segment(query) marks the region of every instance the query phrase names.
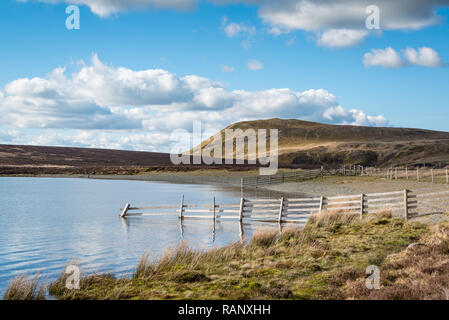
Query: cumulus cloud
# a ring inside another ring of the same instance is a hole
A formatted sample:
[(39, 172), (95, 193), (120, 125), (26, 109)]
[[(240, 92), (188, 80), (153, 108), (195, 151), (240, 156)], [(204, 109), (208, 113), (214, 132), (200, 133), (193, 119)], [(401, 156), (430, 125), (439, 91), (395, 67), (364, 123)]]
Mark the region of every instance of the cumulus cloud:
[[(161, 69), (147, 70), (132, 70), (127, 68), (107, 66), (95, 54), (90, 64), (83, 63), (77, 72), (68, 77), (64, 68), (58, 68), (44, 77), (25, 78), (12, 81), (5, 86), (4, 90), (0, 90), (0, 126), (4, 127), (0, 133), (0, 138), (4, 141), (20, 140), (24, 143), (55, 145), (72, 145), (126, 149), (169, 151), (171, 146), (170, 133), (176, 129), (192, 130), (192, 121), (198, 120), (202, 121), (204, 131), (210, 136), (232, 123), (245, 120), (265, 119), (274, 117), (293, 118), (332, 123), (341, 123), (359, 125), (385, 125), (389, 123), (384, 117), (367, 115), (361, 110), (348, 110), (341, 106), (333, 94), (323, 89), (312, 89), (300, 92), (285, 88), (276, 88), (258, 91), (236, 90), (228, 90), (222, 83), (194, 75), (180, 76)], [(21, 130), (39, 128), (44, 133), (30, 138), (17, 137), (17, 127)]]
[(403, 63), (401, 58), (397, 51), (390, 47), (383, 49), (374, 49), (370, 52), (365, 54), (363, 58), (363, 62), (365, 67), (369, 67), (382, 66), (386, 68), (397, 68), (402, 67)]
[[(279, 0), (275, 1), (259, 0), (215, 0), (216, 3), (222, 4), (239, 2), (260, 5), (259, 15), (264, 22), (269, 25), (273, 34), (286, 33), (297, 30), (301, 30), (318, 33), (317, 43), (344, 47), (356, 44), (369, 34), (364, 26), (367, 18), (366, 8), (371, 5), (377, 5), (380, 10), (380, 29), (385, 30), (414, 30), (433, 25), (441, 20), (435, 11), (435, 6), (449, 6), (449, 0), (378, 0), (374, 2), (370, 0), (322, 0), (318, 1), (308, 0)], [(352, 30), (349, 35), (347, 30)]]
[[(277, 35), (297, 30), (302, 30), (316, 33), (318, 42), (323, 45), (345, 47), (356, 44), (369, 34), (366, 30), (365, 23), (367, 16), (366, 8), (371, 5), (377, 5), (380, 11), (381, 30), (414, 30), (433, 25), (441, 21), (441, 17), (435, 12), (435, 8), (449, 6), (449, 0), (376, 0), (374, 4), (372, 0), (279, 0), (274, 1), (262, 0), (208, 0), (218, 4), (223, 5), (241, 3), (259, 6), (258, 14), (264, 23), (268, 24), (270, 28), (269, 32)], [(132, 9), (139, 9), (149, 7), (181, 10), (194, 8), (200, 0), (36, 0), (47, 3), (68, 3), (88, 6), (96, 15), (105, 16)], [(241, 23), (228, 23), (225, 29), (227, 35), (233, 37), (241, 33), (251, 34), (255, 32), (255, 28)], [(246, 49), (250, 44), (250, 40), (246, 40), (241, 43)], [(15, 0), (24, 2), (32, 0)]]
[(406, 48), (403, 52), (403, 59), (397, 51), (390, 47), (383, 49), (374, 49), (370, 52), (364, 55), (363, 60), (365, 67), (369, 67), (382, 66), (386, 68), (397, 68), (409, 65), (414, 65), (428, 67), (439, 67), (443, 65), (443, 62), (436, 51), (433, 48), (423, 47), (417, 50), (413, 48)]
[[(56, 3), (63, 3), (88, 6), (92, 12), (100, 16), (108, 16), (122, 11), (126, 11), (132, 9), (144, 9), (150, 7), (165, 9), (185, 10), (194, 8), (198, 0), (36, 0), (40, 2), (53, 4)], [(17, 0), (15, 1), (26, 2), (32, 0)]]
[(244, 22), (237, 23), (233, 22), (229, 22), (227, 17), (223, 17), (222, 23), (222, 27), (224, 31), (228, 37), (235, 37), (239, 35), (254, 35), (257, 29), (253, 26), (248, 26), (243, 23)]
[(316, 42), (320, 45), (328, 47), (348, 47), (353, 46), (363, 40), (367, 36), (368, 32), (365, 30), (338, 29), (337, 29), (329, 29), (321, 34)]
[(255, 71), (263, 69), (263, 63), (259, 61), (255, 60), (252, 60), (248, 62), (248, 69), (252, 71)]
[(433, 49), (428, 47), (422, 47), (417, 50), (412, 48), (406, 48), (404, 52), (404, 56), (407, 61), (410, 65), (416, 65), (428, 67), (439, 67), (443, 65), (443, 63), (437, 52)]

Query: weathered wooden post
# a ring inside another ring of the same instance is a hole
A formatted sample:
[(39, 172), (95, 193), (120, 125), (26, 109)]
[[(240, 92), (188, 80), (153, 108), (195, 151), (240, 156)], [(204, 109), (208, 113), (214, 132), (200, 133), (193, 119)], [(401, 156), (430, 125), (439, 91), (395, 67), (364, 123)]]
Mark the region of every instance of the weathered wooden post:
[(280, 224), (282, 221), (283, 210), (284, 204), (284, 198), (283, 196), (280, 200), (280, 204), (279, 215), (278, 220)]
[(408, 220), (408, 192), (409, 192), (406, 188), (404, 191), (404, 216), (405, 220)]
[(446, 167), (445, 173), (446, 171), (446, 183), (449, 184), (449, 172), (447, 168)]
[(127, 203), (124, 208), (120, 216), (120, 217), (125, 218), (130, 207), (130, 205), (131, 204)]
[(361, 221), (363, 219), (364, 205), (364, 201), (365, 195), (363, 194), (361, 194), (361, 204), (360, 217)]
[(239, 215), (239, 221), (240, 223), (243, 219), (243, 217), (244, 205), (245, 199), (242, 197), (240, 202)]
[(212, 204), (212, 208), (214, 223), (216, 219), (216, 210), (215, 195), (213, 198)]
[(324, 197), (322, 196), (321, 195), (320, 200), (319, 213), (321, 214), (323, 209)]
[(432, 183), (434, 183), (434, 170), (432, 167), (431, 171), (431, 175)]
[(419, 168), (418, 166), (416, 170), (417, 172), (417, 180), (419, 183), (420, 179), (419, 172)]
[(179, 211), (179, 219), (183, 219), (184, 209), (185, 208), (184, 203), (184, 195), (182, 195), (181, 199), (181, 203)]
[(408, 169), (407, 165), (405, 169), (406, 175), (406, 179), (408, 180), (409, 179), (408, 174)]
[(399, 169), (395, 168), (395, 180), (399, 179), (398, 178), (398, 174), (397, 176), (398, 170)]

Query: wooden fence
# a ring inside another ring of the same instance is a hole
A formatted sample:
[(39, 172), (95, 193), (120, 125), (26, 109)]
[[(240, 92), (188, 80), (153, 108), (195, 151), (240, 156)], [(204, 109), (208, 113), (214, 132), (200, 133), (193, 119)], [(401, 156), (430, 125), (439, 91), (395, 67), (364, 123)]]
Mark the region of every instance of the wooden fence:
[(423, 182), (442, 183), (449, 184), (449, 169), (445, 168), (444, 169), (422, 168), (409, 168), (391, 168), (387, 169), (371, 168), (367, 168), (364, 170), (363, 175), (382, 177), (390, 181), (402, 179), (409, 180), (414, 180), (419, 182)]
[(263, 187), (264, 185), (268, 185), (281, 184), (287, 182), (299, 182), (308, 180), (316, 178), (322, 176), (334, 176), (338, 175), (349, 176), (361, 175), (363, 171), (363, 167), (359, 166), (343, 166), (340, 168), (325, 168), (310, 170), (299, 170), (291, 172), (281, 173), (276, 174), (272, 175), (242, 178), (241, 183), (242, 190), (245, 188), (252, 188)]
[[(364, 215), (391, 209), (393, 215), (407, 219), (418, 215), (438, 213), (449, 211), (449, 191), (426, 193), (417, 193), (406, 190), (383, 193), (372, 193), (329, 197), (297, 198), (263, 199), (240, 198), (239, 203), (229, 204), (217, 204), (214, 196), (210, 204), (199, 205), (186, 203), (182, 195), (180, 205), (164, 206), (134, 207), (128, 204), (122, 209), (121, 217), (126, 218), (134, 216), (176, 216), (180, 219), (191, 218), (206, 218), (215, 220), (222, 219), (233, 219), (237, 221), (241, 221), (288, 222), (305, 224), (311, 214), (320, 213), (324, 210), (331, 212), (342, 212), (359, 215), (362, 219)], [(137, 210), (151, 210), (147, 213), (133, 213)]]

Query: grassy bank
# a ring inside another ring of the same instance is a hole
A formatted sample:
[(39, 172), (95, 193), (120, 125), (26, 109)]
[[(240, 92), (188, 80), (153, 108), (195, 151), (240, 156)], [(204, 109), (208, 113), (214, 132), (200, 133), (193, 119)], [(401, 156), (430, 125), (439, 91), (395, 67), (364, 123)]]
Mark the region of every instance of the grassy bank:
[[(412, 243), (416, 242), (424, 235), (428, 236), (428, 227), (421, 224), (394, 219), (386, 215), (368, 217), (363, 221), (351, 216), (340, 214), (325, 214), (311, 220), (303, 230), (287, 228), (279, 235), (273, 230), (258, 230), (248, 245), (237, 243), (222, 248), (210, 250), (206, 252), (194, 250), (183, 244), (169, 251), (159, 261), (150, 261), (147, 254), (141, 260), (131, 278), (115, 278), (110, 275), (87, 275), (82, 278), (79, 290), (66, 290), (65, 285), (65, 276), (52, 283), (49, 289), (50, 294), (60, 299), (327, 299), (370, 298), (372, 293), (360, 286), (365, 280), (365, 268), (370, 265), (385, 266), (394, 270), (397, 266), (388, 264), (391, 258), (402, 252)], [(392, 278), (382, 279), (382, 283), (389, 280), (391, 285), (408, 275), (402, 274)], [(383, 288), (375, 293), (381, 295)], [(393, 270), (388, 274), (395, 274)]]

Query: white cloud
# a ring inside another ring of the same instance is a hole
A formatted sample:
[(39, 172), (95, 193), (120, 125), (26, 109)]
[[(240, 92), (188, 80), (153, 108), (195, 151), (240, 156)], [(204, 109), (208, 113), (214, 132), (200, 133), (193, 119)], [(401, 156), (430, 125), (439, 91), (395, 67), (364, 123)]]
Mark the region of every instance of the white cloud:
[(224, 27), (224, 31), (228, 37), (235, 37), (242, 34), (246, 34), (251, 35), (255, 34), (257, 28), (253, 27), (249, 27), (242, 23), (230, 23), (225, 26)]
[(348, 47), (353, 46), (363, 40), (367, 36), (368, 32), (365, 30), (338, 29), (337, 29), (329, 29), (321, 34), (318, 39), (317, 44), (328, 47)]
[[(164, 70), (133, 70), (122, 67), (117, 68), (103, 64), (95, 54), (91, 63), (80, 64), (80, 70), (67, 77), (63, 68), (56, 69), (45, 77), (17, 79), (6, 85), (5, 90), (0, 90), (0, 126), (4, 127), (0, 133), (0, 138), (4, 141), (20, 141), (24, 143), (55, 145), (73, 145), (108, 148), (169, 151), (173, 142), (169, 139), (171, 131), (179, 128), (191, 130), (192, 120), (202, 120), (203, 129), (211, 135), (232, 123), (244, 120), (266, 119), (275, 117), (294, 118), (331, 123), (342, 123), (370, 125), (384, 125), (388, 122), (381, 116), (366, 115), (362, 110), (347, 110), (340, 105), (333, 94), (323, 89), (312, 89), (300, 92), (285, 88), (275, 88), (261, 91), (229, 90), (221, 83), (194, 75), (190, 75), (181, 77)], [(38, 127), (42, 134), (30, 138), (17, 136), (17, 132)], [(255, 69), (262, 67), (256, 63)]]
[(252, 60), (248, 62), (248, 69), (252, 71), (255, 71), (263, 69), (263, 63), (259, 61), (255, 60)]
[[(377, 5), (380, 9), (380, 29), (385, 30), (414, 30), (433, 25), (441, 21), (435, 10), (435, 6), (449, 6), (449, 0), (378, 0), (374, 1), (370, 0), (279, 0), (275, 1), (259, 0), (215, 0), (216, 3), (222, 4), (240, 2), (259, 5), (259, 15), (264, 22), (269, 25), (271, 29), (270, 33), (277, 34), (286, 33), (297, 30), (301, 30), (318, 33), (321, 44), (330, 42), (339, 45), (341, 41), (332, 41), (336, 36), (345, 34), (345, 30), (353, 30), (359, 32), (357, 36), (358, 41), (354, 41), (354, 34), (347, 36), (343, 46), (353, 45), (369, 34), (365, 27), (365, 22), (368, 15), (365, 10), (369, 5)], [(335, 30), (333, 36), (325, 33), (330, 30)], [(325, 40), (321, 39), (325, 34)]]
[(5, 130), (0, 128), (0, 144), (16, 144), (20, 142), (21, 135), (19, 131), (15, 130)]
[(231, 66), (225, 65), (222, 66), (222, 71), (225, 72), (234, 72), (235, 70), (235, 68)]
[(391, 47), (388, 47), (384, 49), (374, 49), (370, 52), (365, 54), (363, 58), (363, 62), (365, 67), (369, 67), (382, 66), (386, 68), (397, 68), (402, 67), (403, 63), (399, 54)]
[[(149, 7), (165, 9), (185, 10), (194, 8), (198, 1), (199, 0), (36, 0), (36, 1), (53, 4), (56, 3), (63, 3), (88, 6), (92, 12), (100, 16), (108, 16), (123, 11), (134, 9), (144, 9)], [(32, 0), (17, 0), (15, 1), (26, 2)]]
[(233, 22), (229, 22), (227, 17), (225, 15), (222, 19), (221, 27), (227, 36), (231, 38), (239, 37), (243, 37), (241, 44), (245, 50), (249, 50), (251, 46), (253, 41), (253, 37), (256, 32), (256, 28), (253, 26), (246, 26), (243, 22), (237, 23)]
[(439, 67), (443, 65), (443, 63), (437, 52), (433, 49), (428, 47), (422, 47), (417, 50), (412, 48), (406, 48), (404, 52), (404, 56), (410, 65), (416, 65), (428, 67)]
[(415, 65), (427, 67), (439, 67), (443, 65), (443, 62), (436, 51), (434, 49), (426, 47), (419, 48), (418, 50), (411, 48), (406, 48), (403, 52), (404, 59), (402, 59), (398, 52), (389, 46), (388, 48), (382, 49), (374, 49), (370, 52), (365, 54), (363, 58), (363, 62), (366, 67), (382, 66), (388, 68), (397, 68), (409, 65)]
[[(437, 14), (435, 8), (449, 6), (449, 0), (378, 0), (374, 2), (370, 0), (278, 0), (274, 1), (262, 0), (207, 0), (221, 5), (243, 3), (259, 6), (258, 14), (263, 21), (270, 26), (269, 33), (277, 35), (297, 30), (301, 30), (318, 33), (318, 41), (330, 30), (336, 30), (341, 35), (347, 30), (355, 30), (359, 32), (358, 37), (366, 37), (369, 33), (362, 34), (362, 30), (366, 32), (365, 21), (367, 17), (366, 8), (371, 5), (377, 5), (380, 9), (381, 30), (415, 30), (436, 24), (442, 20)], [(36, 0), (47, 3), (62, 3), (86, 5), (97, 15), (105, 16), (132, 9), (140, 9), (149, 7), (179, 10), (193, 9), (200, 0)], [(239, 23), (232, 23), (227, 26), (226, 34), (232, 37), (242, 33), (252, 34), (256, 28)], [(355, 43), (359, 41), (350, 41), (346, 36), (345, 47)], [(248, 40), (241, 44), (248, 47)], [(23, 2), (32, 0), (15, 0)], [(335, 41), (338, 46), (339, 41)], [(354, 38), (353, 34), (350, 38)]]

